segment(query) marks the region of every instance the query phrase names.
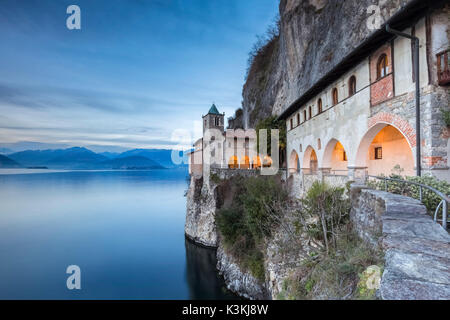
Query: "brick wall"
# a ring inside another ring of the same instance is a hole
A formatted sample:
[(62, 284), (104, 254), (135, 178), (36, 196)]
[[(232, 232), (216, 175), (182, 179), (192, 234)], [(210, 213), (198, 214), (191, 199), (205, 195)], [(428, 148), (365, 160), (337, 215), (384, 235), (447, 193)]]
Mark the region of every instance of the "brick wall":
[[(371, 90), (371, 105), (375, 105), (394, 97), (393, 70), (391, 44), (386, 44), (376, 51), (370, 58), (370, 68)], [(379, 58), (382, 54), (386, 54), (387, 58), (387, 75), (380, 79), (377, 79), (377, 66)]]

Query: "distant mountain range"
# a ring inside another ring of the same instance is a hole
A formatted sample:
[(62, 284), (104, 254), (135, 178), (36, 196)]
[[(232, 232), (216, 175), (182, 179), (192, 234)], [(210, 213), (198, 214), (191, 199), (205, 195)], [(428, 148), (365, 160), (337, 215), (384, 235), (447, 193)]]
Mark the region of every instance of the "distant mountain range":
[(11, 159), (6, 156), (0, 155), (0, 168), (20, 168), (21, 166), (20, 164), (15, 161)]
[(14, 152), (14, 151), (8, 148), (0, 147), (0, 154), (3, 155), (7, 155)]
[[(172, 160), (172, 150), (160, 149), (134, 149), (122, 153), (117, 156), (117, 158), (122, 158), (132, 156), (139, 156), (151, 159), (157, 162), (161, 165), (167, 168), (173, 168), (181, 165), (174, 164)], [(186, 154), (183, 155), (186, 157)]]
[(117, 158), (104, 161), (98, 164), (103, 169), (149, 169), (166, 169), (158, 163), (152, 160), (145, 157), (139, 156), (131, 156), (129, 157)]
[(69, 149), (29, 150), (13, 153), (0, 157), (0, 168), (14, 168), (23, 167), (27, 168), (38, 167), (46, 167), (50, 169), (81, 169), (90, 170), (95, 169), (99, 170), (104, 169), (159, 169), (185, 167), (187, 165), (177, 165), (172, 162), (171, 158), (172, 150), (152, 149), (136, 149), (120, 153), (108, 152), (96, 153), (86, 148), (80, 147), (67, 148)]

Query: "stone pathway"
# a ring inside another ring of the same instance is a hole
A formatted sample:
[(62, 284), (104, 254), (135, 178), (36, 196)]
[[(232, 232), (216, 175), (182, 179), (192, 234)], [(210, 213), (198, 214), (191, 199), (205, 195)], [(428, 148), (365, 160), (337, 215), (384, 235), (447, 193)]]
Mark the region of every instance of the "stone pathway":
[(427, 214), (425, 206), (417, 200), (411, 198), (379, 191), (378, 196), (384, 199), (386, 210), (382, 217), (382, 228), (383, 236), (382, 245), (385, 251), (385, 268), (381, 282), (380, 290), (381, 298), (389, 300), (406, 299), (450, 299), (450, 235)]

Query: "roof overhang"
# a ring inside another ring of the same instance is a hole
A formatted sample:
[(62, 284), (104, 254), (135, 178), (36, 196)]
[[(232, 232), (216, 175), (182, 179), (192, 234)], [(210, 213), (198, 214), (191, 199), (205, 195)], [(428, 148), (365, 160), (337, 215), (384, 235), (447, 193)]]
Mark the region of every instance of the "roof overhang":
[(335, 67), (326, 74), (309, 89), (299, 98), (288, 107), (277, 119), (286, 119), (295, 112), (302, 106), (319, 94), (331, 84), (339, 79), (343, 75), (356, 65), (366, 58), (381, 46), (396, 37), (385, 31), (385, 27), (388, 23), (394, 29), (403, 30), (415, 24), (420, 19), (427, 15), (431, 11), (447, 2), (449, 0), (411, 0), (402, 8), (382, 25), (379, 29), (375, 31), (355, 49), (341, 60)]

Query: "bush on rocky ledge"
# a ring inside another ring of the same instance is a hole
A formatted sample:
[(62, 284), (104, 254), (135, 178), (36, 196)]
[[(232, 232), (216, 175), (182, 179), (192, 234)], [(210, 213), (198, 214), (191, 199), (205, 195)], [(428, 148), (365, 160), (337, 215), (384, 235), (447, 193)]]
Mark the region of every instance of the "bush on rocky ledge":
[(349, 219), (350, 205), (349, 200), (345, 195), (345, 189), (333, 187), (321, 182), (315, 182), (302, 200), (298, 211), (294, 216), (294, 223), (297, 231), (291, 234), (290, 239), (284, 243), (294, 244), (290, 249), (296, 251), (303, 251), (299, 265), (285, 280), (282, 290), (276, 298), (281, 299), (370, 299), (375, 298), (375, 290), (369, 290), (364, 285), (363, 278), (367, 276), (364, 272), (370, 265), (382, 266), (382, 258), (381, 253), (372, 249), (367, 245), (354, 233)]
[(296, 269), (294, 273), (284, 280), (283, 289), (276, 298), (281, 300), (288, 299), (296, 300), (315, 299), (375, 299), (375, 290), (368, 288), (366, 284), (368, 276), (366, 271), (369, 266), (378, 266), (382, 271), (383, 263), (383, 257), (381, 251), (375, 251), (368, 246), (362, 241), (349, 229), (340, 232), (337, 238), (336, 247), (331, 250), (328, 255), (320, 254), (316, 257), (310, 259), (304, 260), (300, 267)]
[(225, 248), (227, 252), (237, 259), (242, 268), (249, 271), (256, 278), (263, 281), (265, 276), (264, 263), (264, 254), (265, 240), (271, 236), (271, 232), (277, 227), (277, 217), (280, 213), (279, 208), (287, 199), (287, 193), (284, 189), (278, 176), (260, 176), (251, 178), (235, 177), (231, 178), (227, 183), (230, 183), (228, 190), (232, 190), (232, 200), (225, 204), (217, 211), (216, 218), (216, 223)]
[[(370, 180), (367, 185), (375, 189), (402, 195), (418, 199), (420, 198), (420, 191), (418, 186), (413, 185), (396, 181), (391, 181), (387, 180), (386, 186), (384, 180)], [(436, 177), (429, 175), (425, 175), (420, 177), (414, 176), (402, 176), (403, 169), (398, 165), (393, 168), (393, 173), (388, 178), (403, 180), (409, 181), (426, 185), (434, 188), (446, 195), (450, 195), (450, 183), (446, 181), (437, 179)], [(429, 213), (433, 215), (437, 207), (441, 201), (441, 198), (431, 191), (424, 188), (422, 190), (422, 203), (426, 206)]]

